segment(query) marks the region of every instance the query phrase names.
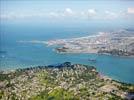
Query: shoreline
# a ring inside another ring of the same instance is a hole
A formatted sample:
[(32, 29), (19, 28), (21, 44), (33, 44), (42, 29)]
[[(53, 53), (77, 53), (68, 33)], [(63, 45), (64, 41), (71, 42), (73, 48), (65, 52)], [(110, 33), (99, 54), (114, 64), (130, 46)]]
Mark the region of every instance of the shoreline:
[[(120, 31), (106, 32), (99, 32), (98, 34), (85, 36), (83, 37), (70, 38), (64, 39), (57, 39), (45, 41), (31, 40), (33, 41), (18, 41), (16, 42), (23, 43), (31, 43), (44, 44), (44, 45), (49, 47), (50, 46), (55, 46), (55, 51), (59, 53), (91, 53), (100, 54), (98, 53), (104, 54), (108, 54), (116, 56), (129, 57), (134, 57), (134, 47), (133, 49), (134, 41), (133, 43), (134, 39), (133, 31), (129, 31), (124, 29), (125, 30)], [(129, 36), (126, 35), (128, 32)]]
[(119, 100), (122, 99), (133, 98), (133, 96), (134, 84), (129, 84), (117, 81), (116, 79), (116, 81), (110, 78), (99, 73), (94, 66), (85, 65), (81, 64), (71, 64), (71, 62), (65, 62), (57, 65), (39, 66), (30, 68), (20, 69), (17, 70), (8, 74), (0, 74), (0, 88), (1, 86), (0, 95), (0, 99), (5, 100), (7, 97), (12, 100), (11, 98), (22, 99), (22, 98), (26, 100), (35, 100), (39, 97), (44, 98), (57, 97), (57, 92), (60, 99), (61, 97), (64, 93), (67, 94), (67, 98), (74, 98), (79, 100), (87, 98), (93, 99), (104, 98), (102, 99), (114, 98)]
[(129, 56), (125, 56), (121, 55), (123, 56), (108, 54), (110, 53), (93, 53), (83, 52), (85, 53), (81, 52), (58, 52), (58, 51), (54, 49), (53, 51), (54, 51), (60, 54), (91, 54), (104, 55), (117, 57), (130, 58), (134, 58), (134, 55)]
[[(116, 32), (99, 32), (99, 34), (97, 35), (93, 35), (85, 37), (74, 38), (66, 39), (62, 39), (50, 40), (43, 43), (47, 45), (48, 46), (58, 46), (54, 49), (59, 53), (85, 53), (108, 54), (118, 56), (123, 56), (134, 57), (134, 46), (133, 48), (134, 42), (134, 37), (133, 33), (125, 30), (122, 32), (123, 31), (119, 32), (118, 31)], [(125, 34), (127, 33), (131, 34), (128, 36)]]
[[(47, 68), (58, 68), (59, 65), (61, 65), (65, 63), (67, 62), (64, 62), (64, 63), (58, 64), (47, 65), (37, 66), (23, 68), (19, 68), (12, 70), (4, 71), (0, 71), (1, 76), (3, 73), (3, 75), (6, 74), (16, 73), (20, 72), (33, 71), (40, 71)], [(125, 84), (132, 85), (134, 85), (134, 83), (132, 83), (121, 81), (117, 79), (115, 79), (107, 75), (103, 74), (97, 70), (95, 66), (91, 66), (95, 69), (96, 69), (96, 71), (100, 76), (100, 77), (110, 80)], [(59, 68), (64, 68), (64, 66), (60, 67)], [(86, 65), (84, 66), (89, 66), (90, 68), (90, 65)], [(82, 65), (84, 64), (79, 64)], [(69, 63), (71, 63), (70, 61)]]

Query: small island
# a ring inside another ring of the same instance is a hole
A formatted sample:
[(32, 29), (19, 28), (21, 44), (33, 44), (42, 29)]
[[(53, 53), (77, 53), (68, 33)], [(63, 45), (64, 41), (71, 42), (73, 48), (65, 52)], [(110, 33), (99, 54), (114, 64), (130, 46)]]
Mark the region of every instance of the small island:
[(72, 64), (69, 62), (65, 62), (65, 63), (53, 65), (44, 66), (40, 66), (22, 69), (18, 69), (14, 71), (10, 72), (4, 72), (4, 71), (0, 73), (0, 99), (3, 100), (122, 100), (126, 99), (130, 100), (134, 98), (134, 84), (129, 84), (116, 81), (106, 76), (102, 75), (98, 72), (97, 72), (95, 67), (94, 66), (90, 66), (79, 64)]

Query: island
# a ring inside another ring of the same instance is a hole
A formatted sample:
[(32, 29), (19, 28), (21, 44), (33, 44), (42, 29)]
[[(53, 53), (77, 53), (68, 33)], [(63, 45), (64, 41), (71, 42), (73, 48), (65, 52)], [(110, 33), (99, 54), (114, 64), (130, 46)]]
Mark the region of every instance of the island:
[(0, 71), (0, 100), (122, 100), (127, 99), (125, 100), (130, 100), (134, 99), (134, 84), (123, 83), (112, 79), (99, 73), (94, 66), (85, 65), (81, 64), (73, 64), (70, 62), (63, 62), (65, 63), (45, 66), (40, 66), (28, 68), (20, 69), (16, 69), (18, 70), (8, 72), (4, 71)]

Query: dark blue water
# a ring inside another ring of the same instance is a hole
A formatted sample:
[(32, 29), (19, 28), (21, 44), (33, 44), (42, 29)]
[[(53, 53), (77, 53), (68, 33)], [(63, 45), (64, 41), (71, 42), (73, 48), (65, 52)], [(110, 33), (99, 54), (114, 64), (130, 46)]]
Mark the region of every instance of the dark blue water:
[[(69, 61), (73, 63), (78, 63), (96, 66), (97, 70), (103, 74), (113, 78), (114, 79), (119, 80), (123, 82), (134, 83), (134, 75), (133, 77), (134, 69), (134, 58), (122, 57), (104, 55), (88, 54), (59, 54), (53, 51), (53, 47), (46, 47), (46, 45), (40, 44), (24, 43), (20, 43), (16, 41), (25, 40), (43, 40), (45, 41), (55, 39), (64, 38), (68, 38), (85, 36), (89, 35), (96, 34), (101, 31), (109, 31), (117, 29), (113, 27), (112, 28), (104, 27), (100, 25), (96, 26), (70, 26), (64, 26), (60, 25), (55, 26), (31, 25), (22, 24), (22, 25), (13, 24), (9, 23), (11, 24), (1, 24), (1, 28), (0, 33), (1, 37), (0, 44), (0, 70), (10, 70), (18, 68), (22, 68), (34, 66), (43, 65), (53, 64), (62, 63), (66, 61)], [(95, 59), (98, 61), (96, 62), (89, 62), (88, 59)]]

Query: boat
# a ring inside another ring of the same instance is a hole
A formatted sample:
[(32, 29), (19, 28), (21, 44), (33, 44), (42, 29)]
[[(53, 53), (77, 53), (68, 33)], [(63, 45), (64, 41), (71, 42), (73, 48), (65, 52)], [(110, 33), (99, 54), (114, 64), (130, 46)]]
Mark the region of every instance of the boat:
[(97, 60), (95, 59), (88, 59), (88, 61), (93, 62), (97, 62)]

